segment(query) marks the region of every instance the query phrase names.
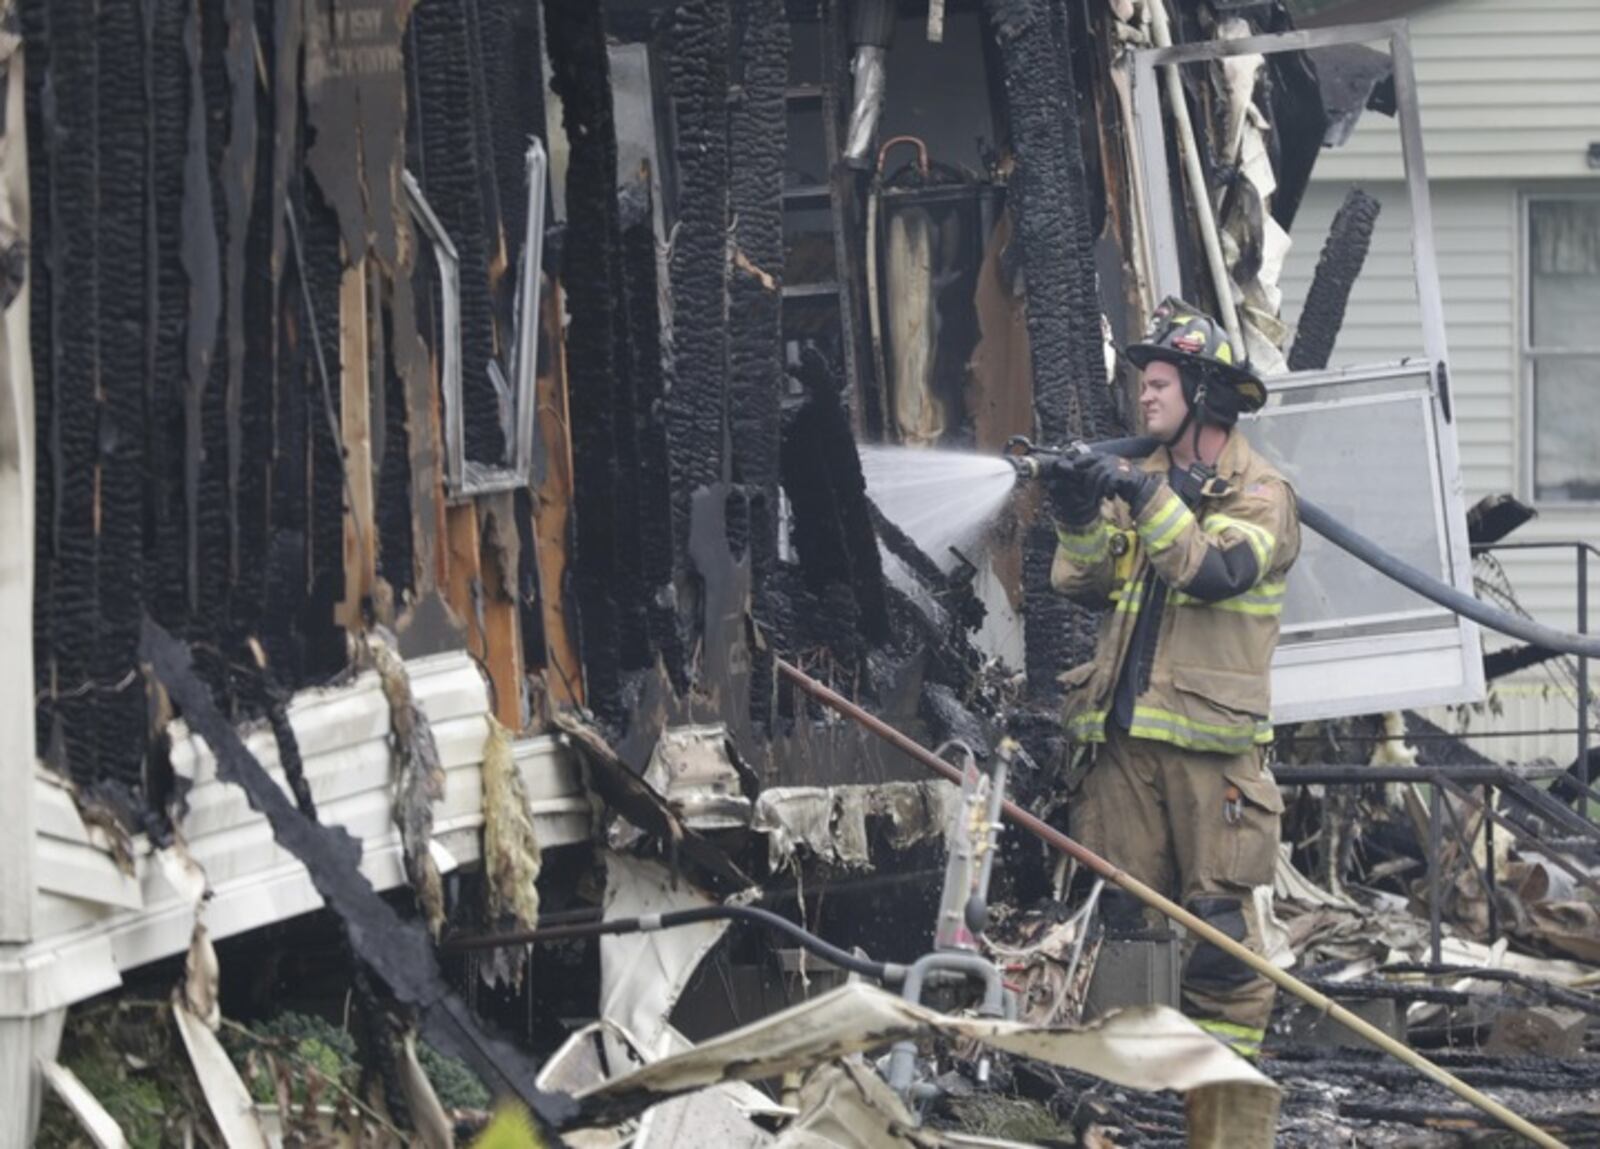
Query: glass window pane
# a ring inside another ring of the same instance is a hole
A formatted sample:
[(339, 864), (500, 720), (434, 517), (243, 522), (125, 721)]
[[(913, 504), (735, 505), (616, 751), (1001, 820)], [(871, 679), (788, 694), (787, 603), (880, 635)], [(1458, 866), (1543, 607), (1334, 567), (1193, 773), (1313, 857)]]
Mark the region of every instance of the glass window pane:
[(1535, 499), (1555, 501), (1600, 501), (1600, 454), (1595, 445), (1600, 442), (1600, 362), (1592, 357), (1548, 357), (1537, 357), (1533, 365), (1535, 444)]
[[(1250, 441), (1299, 491), (1307, 492), (1321, 508), (1417, 568), (1450, 582), (1442, 555), (1440, 518), (1435, 500), (1431, 453), (1421, 447), (1428, 442), (1429, 400), (1422, 394), (1387, 400), (1271, 407), (1258, 419), (1242, 423)], [(1389, 616), (1437, 611), (1429, 602), (1336, 547), (1308, 528), (1302, 530), (1300, 557), (1289, 575), (1283, 627), (1325, 631), (1335, 622), (1343, 629)]]
[(1564, 200), (1535, 200), (1529, 203), (1530, 339), (1533, 348), (1570, 349), (1600, 346), (1600, 334), (1594, 319), (1600, 312), (1600, 198)]

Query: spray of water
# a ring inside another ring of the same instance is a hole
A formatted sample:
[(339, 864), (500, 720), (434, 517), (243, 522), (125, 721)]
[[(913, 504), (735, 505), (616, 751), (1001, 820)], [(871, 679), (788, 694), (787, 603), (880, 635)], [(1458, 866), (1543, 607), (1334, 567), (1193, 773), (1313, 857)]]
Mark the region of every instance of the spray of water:
[(959, 562), (951, 550), (952, 546), (971, 558), (1014, 488), (1017, 472), (1004, 458), (959, 451), (862, 444), (859, 450), (868, 495), (882, 512), (947, 573)]

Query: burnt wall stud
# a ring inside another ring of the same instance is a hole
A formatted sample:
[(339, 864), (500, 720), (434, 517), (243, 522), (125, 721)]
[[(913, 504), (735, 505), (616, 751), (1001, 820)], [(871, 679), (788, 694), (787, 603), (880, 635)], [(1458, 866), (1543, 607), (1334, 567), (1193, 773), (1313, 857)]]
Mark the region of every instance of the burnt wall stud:
[[(1011, 141), (1016, 160), (1011, 199), (1026, 281), (1028, 330), (1037, 420), (1044, 441), (1106, 437), (1115, 430), (1116, 421), (1102, 356), (1101, 317), (1095, 282), (1092, 227), (1080, 139), (1080, 119), (1071, 71), (1071, 44), (1065, 42), (1068, 25), (1060, 0), (986, 0), (985, 8), (999, 44)], [(1024, 543), (1026, 669), (1031, 692), (1038, 696), (1053, 694), (1056, 674), (1092, 650), (1094, 627), (1091, 615), (1050, 593), (1049, 573), (1055, 542), (1047, 523), (1033, 527)]]
[(132, 5), (100, 5), (97, 15), (98, 69), (94, 75), (98, 128), (96, 243), (98, 313), (90, 320), (99, 329), (98, 531), (95, 570), (100, 617), (91, 675), (97, 686), (97, 757), (101, 774), (138, 784), (144, 741), (145, 705), (141, 681), (129, 672), (136, 660), (143, 606), (145, 364), (150, 298), (146, 288), (146, 200), (131, 189), (144, 189), (149, 122), (141, 16)]
[(616, 201), (616, 148), (603, 20), (599, 7), (581, 0), (546, 0), (545, 11), (553, 89), (562, 101), (564, 125), (570, 144), (567, 190), (569, 214), (562, 277), (572, 318), (566, 337), (576, 522), (575, 573), (582, 648), (590, 708), (608, 722), (621, 723), (621, 644), (617, 603), (613, 597), (618, 571), (618, 547), (637, 545), (618, 518), (617, 500), (622, 460), (618, 458), (614, 272), (618, 229)]
[[(784, 384), (781, 302), (783, 250), (782, 190), (787, 141), (786, 87), (791, 43), (783, 0), (753, 0), (740, 6), (736, 34), (741, 71), (736, 80), (730, 129), (732, 167), (730, 193), (735, 255), (730, 275), (730, 363), (729, 406), (734, 478), (747, 492), (752, 592), (758, 614), (762, 614), (777, 560), (781, 396)], [(765, 721), (771, 696), (769, 654), (759, 648), (753, 651), (752, 704), (757, 721)]]
[(50, 161), (49, 213), (57, 220), (68, 217), (71, 225), (51, 229), (52, 330), (60, 337), (50, 345), (54, 416), (51, 445), (55, 489), (52, 635), (60, 737), (74, 776), (88, 781), (97, 771), (94, 719), (97, 697), (91, 677), (98, 629), (94, 537), (99, 340), (97, 327), (99, 263), (96, 218), (98, 164), (96, 91), (90, 79), (96, 72), (95, 5), (85, 0), (51, 5), (51, 75), (44, 118)]
[(673, 522), (680, 570), (687, 569), (690, 500), (694, 491), (724, 478), (727, 425), (728, 332), (727, 322), (729, 183), (727, 64), (730, 26), (728, 0), (693, 0), (678, 7), (673, 16), (669, 86), (677, 123), (676, 159), (680, 176), (679, 211), (669, 268), (674, 300), (673, 321), (675, 375), (667, 401), (668, 431), (676, 469), (673, 488)]

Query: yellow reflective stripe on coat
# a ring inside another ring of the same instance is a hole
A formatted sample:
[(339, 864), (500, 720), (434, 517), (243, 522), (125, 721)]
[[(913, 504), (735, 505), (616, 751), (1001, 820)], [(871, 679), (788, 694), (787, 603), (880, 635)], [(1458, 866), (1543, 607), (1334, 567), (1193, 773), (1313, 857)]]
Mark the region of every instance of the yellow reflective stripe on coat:
[(1259, 722), (1254, 719), (1236, 724), (1219, 724), (1199, 722), (1169, 711), (1136, 703), (1129, 734), (1134, 737), (1169, 743), (1187, 749), (1204, 752), (1232, 754), (1244, 753), (1258, 743)]
[(1227, 599), (1208, 601), (1180, 592), (1174, 594), (1172, 600), (1175, 605), (1204, 607), (1237, 613), (1272, 617), (1282, 613), (1286, 591), (1286, 582), (1282, 579), (1258, 584), (1255, 588)]
[(1105, 741), (1104, 726), (1108, 711), (1104, 710), (1096, 710), (1082, 713), (1071, 718), (1066, 725), (1069, 738), (1081, 742), (1101, 742)]
[(1143, 580), (1125, 582), (1111, 593), (1111, 598), (1116, 604), (1115, 613), (1133, 614), (1139, 612), (1142, 604), (1144, 584)]
[(1257, 524), (1220, 513), (1212, 513), (1205, 519), (1204, 530), (1208, 535), (1217, 535), (1228, 529), (1233, 529), (1243, 536), (1257, 559), (1258, 569), (1263, 575), (1270, 568), (1272, 556), (1276, 548), (1276, 539), (1272, 532)]
[(1253, 1059), (1259, 1056), (1265, 1033), (1262, 1029), (1224, 1021), (1208, 1019), (1195, 1019), (1197, 1026), (1242, 1056)]
[(1098, 521), (1087, 531), (1073, 532), (1058, 525), (1056, 533), (1059, 545), (1074, 562), (1086, 565), (1101, 562), (1109, 553), (1109, 534), (1108, 525), (1103, 519)]
[(1178, 496), (1169, 490), (1164, 501), (1152, 513), (1137, 524), (1138, 533), (1151, 552), (1158, 553), (1173, 545), (1185, 529), (1195, 523), (1194, 515)]

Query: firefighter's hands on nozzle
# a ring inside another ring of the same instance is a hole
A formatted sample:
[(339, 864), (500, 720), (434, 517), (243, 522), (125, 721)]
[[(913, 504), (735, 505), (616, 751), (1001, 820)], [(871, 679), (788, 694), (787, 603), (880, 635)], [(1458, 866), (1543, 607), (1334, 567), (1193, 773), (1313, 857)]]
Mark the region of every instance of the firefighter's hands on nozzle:
[(1122, 458), (1101, 454), (1080, 454), (1061, 457), (1051, 469), (1050, 484), (1052, 503), (1058, 518), (1070, 525), (1079, 525), (1092, 521), (1098, 513), (1101, 501), (1107, 498), (1121, 498), (1137, 511), (1146, 496), (1151, 477)]

